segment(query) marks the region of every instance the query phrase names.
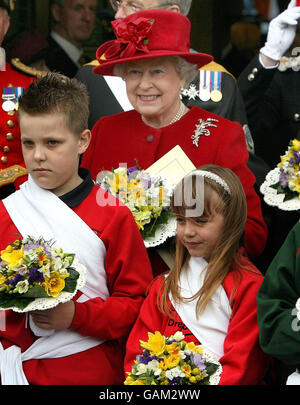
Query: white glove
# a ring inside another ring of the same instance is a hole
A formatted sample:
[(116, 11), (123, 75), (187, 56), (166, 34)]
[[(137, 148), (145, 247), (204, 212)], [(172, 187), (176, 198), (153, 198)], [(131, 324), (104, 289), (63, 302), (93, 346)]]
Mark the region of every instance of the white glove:
[(263, 48), (260, 49), (260, 52), (271, 59), (277, 61), (279, 61), (292, 44), (295, 38), (298, 21), (300, 18), (300, 7), (295, 7), (296, 3), (296, 0), (291, 0), (286, 10), (280, 14), (270, 22), (266, 42)]

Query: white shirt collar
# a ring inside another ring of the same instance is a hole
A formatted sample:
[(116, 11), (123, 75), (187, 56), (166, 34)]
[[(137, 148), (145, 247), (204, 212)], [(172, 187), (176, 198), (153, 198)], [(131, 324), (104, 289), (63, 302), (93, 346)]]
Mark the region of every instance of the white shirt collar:
[(51, 31), (51, 36), (61, 47), (67, 54), (74, 63), (79, 67), (81, 66), (79, 62), (78, 62), (83, 52), (82, 50), (78, 48), (60, 35), (54, 31)]

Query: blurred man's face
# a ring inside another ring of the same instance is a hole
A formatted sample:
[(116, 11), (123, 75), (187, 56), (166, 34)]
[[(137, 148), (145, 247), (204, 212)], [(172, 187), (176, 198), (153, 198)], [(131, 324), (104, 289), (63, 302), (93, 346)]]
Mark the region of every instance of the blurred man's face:
[(0, 46), (1, 46), (5, 36), (9, 27), (9, 18), (7, 12), (4, 8), (0, 7)]
[(63, 8), (56, 4), (53, 7), (52, 11), (55, 18), (58, 23), (56, 30), (59, 34), (76, 46), (80, 47), (81, 43), (87, 39), (88, 39), (91, 34), (94, 27), (97, 5), (97, 0), (65, 0)]
[(115, 17), (117, 19), (121, 19), (127, 17), (127, 16), (136, 12), (148, 9), (166, 8), (170, 9), (171, 6), (165, 4), (164, 0), (111, 0), (111, 4), (116, 12)]

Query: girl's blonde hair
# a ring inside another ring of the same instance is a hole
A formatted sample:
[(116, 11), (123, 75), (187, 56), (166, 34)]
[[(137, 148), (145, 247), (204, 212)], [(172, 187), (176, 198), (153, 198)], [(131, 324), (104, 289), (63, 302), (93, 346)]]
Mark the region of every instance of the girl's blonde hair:
[[(227, 274), (242, 265), (239, 262), (239, 252), (244, 243), (244, 233), (247, 217), (247, 207), (245, 194), (239, 178), (229, 169), (220, 167), (215, 165), (203, 165), (199, 169), (215, 174), (225, 181), (230, 190), (230, 195), (225, 189), (223, 185), (218, 183), (209, 177), (204, 176), (204, 197), (204, 211), (202, 215), (206, 218), (211, 218), (217, 213), (221, 214), (224, 219), (223, 227), (214, 251), (212, 253), (208, 263), (205, 279), (202, 287), (199, 292), (188, 300), (198, 299), (196, 309), (198, 315), (204, 310), (214, 292), (223, 282)], [(180, 295), (178, 284), (181, 272), (188, 263), (190, 256), (184, 245), (176, 237), (176, 248), (175, 263), (162, 284), (161, 290), (158, 296), (158, 306), (163, 313), (172, 316), (168, 301), (169, 292), (176, 303), (185, 301)], [(174, 205), (174, 195), (171, 202), (174, 214), (185, 218), (186, 209), (190, 209), (194, 207), (188, 207), (184, 203), (180, 206)], [(241, 274), (237, 270), (234, 275), (236, 281), (231, 298), (233, 297)], [(195, 176), (193, 176), (193, 198), (196, 197)], [(184, 178), (176, 188), (180, 187), (184, 196)], [(217, 205), (213, 197), (213, 191), (219, 196)]]

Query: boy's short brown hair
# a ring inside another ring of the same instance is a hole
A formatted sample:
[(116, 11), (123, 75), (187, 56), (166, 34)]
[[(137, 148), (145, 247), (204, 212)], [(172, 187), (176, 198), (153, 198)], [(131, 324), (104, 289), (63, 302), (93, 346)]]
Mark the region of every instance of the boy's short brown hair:
[(39, 78), (34, 82), (30, 84), (19, 99), (19, 113), (21, 116), (23, 111), (29, 115), (36, 115), (56, 113), (60, 113), (65, 116), (67, 128), (78, 135), (88, 128), (89, 108), (89, 97), (85, 85), (81, 83), (75, 78), (69, 78), (59, 73), (51, 72)]

